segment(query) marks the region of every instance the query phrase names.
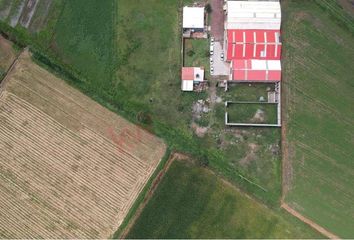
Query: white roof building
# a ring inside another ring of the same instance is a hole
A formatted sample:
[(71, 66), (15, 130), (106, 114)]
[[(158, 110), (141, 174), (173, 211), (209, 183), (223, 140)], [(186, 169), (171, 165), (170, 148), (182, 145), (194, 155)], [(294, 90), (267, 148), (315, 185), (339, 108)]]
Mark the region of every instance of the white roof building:
[(204, 7), (184, 7), (183, 10), (183, 28), (186, 29), (203, 29), (204, 27)]
[(228, 1), (226, 7), (226, 15), (225, 29), (253, 29), (276, 30), (280, 30), (281, 24), (281, 7), (279, 1), (273, 2), (275, 1)]

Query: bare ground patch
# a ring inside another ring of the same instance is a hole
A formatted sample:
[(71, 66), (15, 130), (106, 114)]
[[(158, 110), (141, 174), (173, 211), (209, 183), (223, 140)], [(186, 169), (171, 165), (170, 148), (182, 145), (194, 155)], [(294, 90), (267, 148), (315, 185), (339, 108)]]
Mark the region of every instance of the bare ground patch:
[(0, 71), (6, 72), (16, 58), (16, 54), (12, 46), (12, 43), (7, 40), (0, 35)]

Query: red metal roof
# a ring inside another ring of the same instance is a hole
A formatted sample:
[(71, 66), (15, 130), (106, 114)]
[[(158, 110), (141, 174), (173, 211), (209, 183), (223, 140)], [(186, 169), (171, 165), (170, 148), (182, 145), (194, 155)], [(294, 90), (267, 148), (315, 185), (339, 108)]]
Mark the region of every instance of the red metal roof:
[(277, 82), (281, 80), (281, 69), (280, 60), (232, 60), (232, 73), (233, 80), (238, 81), (261, 81), (265, 82), (268, 81), (273, 82)]
[(193, 82), (194, 78), (194, 67), (182, 67), (182, 77), (181, 75), (182, 80), (192, 80)]
[(226, 31), (228, 35), (227, 40), (227, 60), (230, 61), (236, 59), (256, 59), (275, 60), (279, 60), (281, 57), (281, 49), (282, 45), (280, 41), (280, 30), (244, 30), (246, 29), (238, 30), (230, 29)]

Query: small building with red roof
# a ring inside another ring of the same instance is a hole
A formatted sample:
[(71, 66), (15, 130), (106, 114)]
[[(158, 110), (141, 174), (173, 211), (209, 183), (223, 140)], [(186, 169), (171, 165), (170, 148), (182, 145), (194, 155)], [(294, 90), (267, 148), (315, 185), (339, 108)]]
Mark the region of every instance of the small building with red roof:
[(182, 67), (181, 76), (181, 87), (182, 91), (193, 91), (194, 87), (194, 84), (205, 81), (204, 80), (204, 68), (198, 67)]

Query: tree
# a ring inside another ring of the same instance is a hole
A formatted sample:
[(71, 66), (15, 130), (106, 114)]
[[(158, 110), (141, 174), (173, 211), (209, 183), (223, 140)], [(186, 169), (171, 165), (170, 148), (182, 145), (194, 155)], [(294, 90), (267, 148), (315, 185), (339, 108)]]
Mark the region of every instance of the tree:
[(150, 123), (151, 125), (152, 121), (151, 117), (149, 113), (144, 111), (140, 111), (137, 115), (137, 120), (142, 123), (145, 124), (149, 125)]
[(210, 14), (212, 11), (211, 5), (209, 3), (205, 5), (205, 8), (206, 12)]
[(194, 55), (195, 53), (192, 49), (187, 51), (187, 55), (190, 57)]

